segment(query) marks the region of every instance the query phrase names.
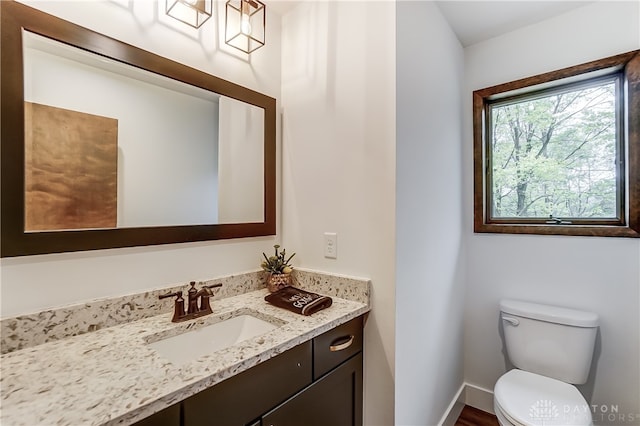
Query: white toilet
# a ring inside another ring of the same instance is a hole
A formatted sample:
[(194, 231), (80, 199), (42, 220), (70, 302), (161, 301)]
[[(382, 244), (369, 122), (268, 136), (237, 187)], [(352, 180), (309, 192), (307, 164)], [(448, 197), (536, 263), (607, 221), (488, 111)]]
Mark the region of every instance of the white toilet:
[(594, 313), (565, 308), (511, 300), (501, 300), (500, 307), (507, 355), (516, 368), (502, 375), (496, 383), (494, 390), (494, 410), (501, 426), (585, 426), (592, 425), (591, 411), (588, 403), (573, 384), (582, 384), (586, 382), (590, 369), (599, 319)]

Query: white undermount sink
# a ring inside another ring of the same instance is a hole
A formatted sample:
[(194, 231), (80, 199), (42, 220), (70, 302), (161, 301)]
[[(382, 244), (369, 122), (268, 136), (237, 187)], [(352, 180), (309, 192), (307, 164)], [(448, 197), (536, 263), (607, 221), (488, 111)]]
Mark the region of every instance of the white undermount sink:
[(158, 354), (175, 364), (183, 364), (219, 350), (227, 348), (246, 340), (261, 335), (280, 326), (245, 313), (218, 322), (153, 342), (149, 344)]

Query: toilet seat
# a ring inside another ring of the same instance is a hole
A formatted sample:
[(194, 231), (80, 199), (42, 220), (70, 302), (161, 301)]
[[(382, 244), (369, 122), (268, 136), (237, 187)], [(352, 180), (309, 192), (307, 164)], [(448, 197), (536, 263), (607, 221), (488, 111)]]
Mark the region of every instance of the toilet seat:
[(500, 413), (508, 422), (515, 426), (537, 426), (541, 425), (550, 426), (587, 426), (593, 424), (589, 406), (575, 386), (561, 381), (525, 371), (514, 369), (501, 376), (495, 385), (494, 392), (496, 414)]
[(518, 422), (514, 419), (509, 416), (504, 411), (499, 405), (494, 398), (494, 411), (497, 418), (501, 426), (527, 426)]

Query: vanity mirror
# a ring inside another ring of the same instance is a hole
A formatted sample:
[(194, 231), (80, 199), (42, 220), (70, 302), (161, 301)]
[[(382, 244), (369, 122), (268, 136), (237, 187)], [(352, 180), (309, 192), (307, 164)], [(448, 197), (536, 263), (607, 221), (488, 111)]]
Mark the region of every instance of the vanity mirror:
[(72, 24), (16, 2), (2, 0), (1, 7), (1, 170), (1, 257), (259, 236), (275, 234), (275, 99)]

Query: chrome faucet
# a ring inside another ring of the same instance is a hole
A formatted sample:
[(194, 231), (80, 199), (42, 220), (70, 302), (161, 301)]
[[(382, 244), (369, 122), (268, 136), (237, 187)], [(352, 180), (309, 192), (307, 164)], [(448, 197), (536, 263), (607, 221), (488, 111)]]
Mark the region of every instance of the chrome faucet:
[(187, 310), (185, 314), (184, 298), (182, 296), (182, 291), (160, 295), (158, 299), (163, 299), (169, 297), (176, 297), (174, 308), (174, 314), (171, 321), (174, 322), (180, 322), (210, 314), (212, 313), (209, 299), (213, 295), (213, 291), (210, 289), (221, 287), (221, 283), (204, 286), (198, 291), (195, 287), (196, 283), (193, 280), (190, 284), (191, 286), (187, 293), (188, 297), (187, 302)]

